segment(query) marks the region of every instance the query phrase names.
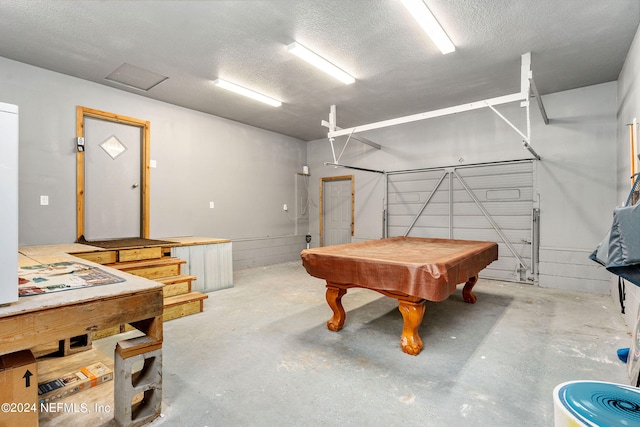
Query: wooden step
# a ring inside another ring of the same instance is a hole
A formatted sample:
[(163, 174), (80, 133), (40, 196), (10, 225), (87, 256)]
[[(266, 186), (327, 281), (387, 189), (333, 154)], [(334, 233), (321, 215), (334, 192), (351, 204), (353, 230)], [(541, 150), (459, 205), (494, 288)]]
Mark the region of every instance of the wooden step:
[(121, 262), (136, 261), (162, 258), (164, 255), (164, 251), (162, 247), (146, 247), (142, 248), (122, 249), (118, 249), (118, 261)]
[(163, 291), (163, 297), (165, 298), (177, 295), (191, 293), (191, 282), (197, 279), (195, 276), (185, 275), (177, 275), (161, 278), (155, 279), (155, 281), (159, 282), (164, 284)]
[(72, 253), (74, 256), (100, 264), (106, 265), (107, 264), (155, 259), (170, 257), (170, 248), (156, 246), (154, 247), (147, 247), (129, 248), (102, 250), (87, 252)]
[(107, 250), (103, 251), (86, 252), (78, 253), (72, 253), (73, 256), (77, 257), (96, 263), (105, 265), (106, 264), (116, 263), (118, 260), (118, 255), (117, 251), (113, 250)]
[(204, 308), (204, 300), (208, 298), (208, 295), (197, 292), (191, 292), (189, 293), (165, 298), (164, 302), (163, 321), (166, 321), (185, 316), (202, 312)]
[(169, 257), (163, 257), (163, 258), (152, 260), (132, 261), (128, 262), (109, 264), (110, 267), (138, 276), (153, 280), (161, 278), (180, 275), (180, 266), (186, 263), (186, 261), (177, 258)]

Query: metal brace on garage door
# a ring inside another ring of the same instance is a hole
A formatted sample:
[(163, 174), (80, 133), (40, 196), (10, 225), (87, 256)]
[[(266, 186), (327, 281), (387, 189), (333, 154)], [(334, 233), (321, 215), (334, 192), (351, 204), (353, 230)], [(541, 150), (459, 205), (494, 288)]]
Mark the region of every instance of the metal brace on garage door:
[[(414, 234), (423, 237), (436, 237), (478, 240), (497, 240), (503, 253), (495, 264), (503, 263), (494, 271), (488, 274), (495, 278), (523, 282), (533, 281), (537, 272), (537, 232), (539, 210), (534, 208), (532, 162), (516, 162), (505, 163), (389, 173), (387, 180), (387, 193), (386, 227), (394, 235), (408, 236), (416, 227)], [(449, 190), (438, 191), (448, 177)], [(431, 191), (425, 191), (424, 184), (435, 182)], [(517, 245), (526, 246), (526, 256), (518, 250)], [(423, 215), (428, 206), (431, 206), (431, 213)], [(473, 215), (469, 214), (470, 206), (475, 206)]]

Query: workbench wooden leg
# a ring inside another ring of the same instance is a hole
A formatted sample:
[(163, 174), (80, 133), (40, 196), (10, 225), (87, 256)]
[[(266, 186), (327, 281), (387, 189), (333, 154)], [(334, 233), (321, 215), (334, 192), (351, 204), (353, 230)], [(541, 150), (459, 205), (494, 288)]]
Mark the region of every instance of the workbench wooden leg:
[(466, 303), (471, 303), (471, 304), (475, 303), (477, 299), (476, 295), (472, 292), (472, 289), (477, 282), (478, 281), (478, 277), (477, 275), (468, 279), (468, 280), (465, 284), (462, 292), (463, 298)]
[(338, 331), (343, 328), (346, 316), (344, 309), (341, 302), (342, 297), (347, 293), (346, 289), (335, 287), (327, 283), (326, 299), (328, 304), (334, 313), (331, 319), (327, 323), (328, 329), (332, 331)]
[(413, 355), (419, 354), (423, 347), (423, 344), (418, 332), (419, 327), (422, 321), (425, 310), (425, 301), (417, 302), (399, 300), (399, 310), (403, 316), (404, 322), (401, 338), (401, 346), (403, 351), (408, 354)]

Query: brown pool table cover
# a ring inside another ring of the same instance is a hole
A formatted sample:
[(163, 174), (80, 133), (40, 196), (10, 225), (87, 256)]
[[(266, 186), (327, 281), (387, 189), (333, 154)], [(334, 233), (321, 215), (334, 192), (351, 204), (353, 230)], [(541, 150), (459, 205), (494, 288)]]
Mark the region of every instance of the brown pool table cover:
[(301, 251), (302, 264), (309, 274), (333, 283), (396, 292), (425, 299), (431, 301), (443, 301), (456, 290), (456, 285), (464, 283), (498, 258), (498, 244), (493, 242), (428, 238), (403, 237), (394, 237), (384, 239), (308, 249)]

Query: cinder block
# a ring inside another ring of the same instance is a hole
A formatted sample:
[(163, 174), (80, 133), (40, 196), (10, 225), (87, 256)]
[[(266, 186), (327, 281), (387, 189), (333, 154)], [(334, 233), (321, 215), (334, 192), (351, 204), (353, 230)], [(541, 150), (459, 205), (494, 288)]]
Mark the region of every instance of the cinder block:
[(148, 423), (160, 415), (162, 395), (162, 349), (157, 349), (148, 352), (125, 358), (116, 350), (114, 358), (114, 404), (115, 408), (114, 419), (119, 427), (138, 427)]

